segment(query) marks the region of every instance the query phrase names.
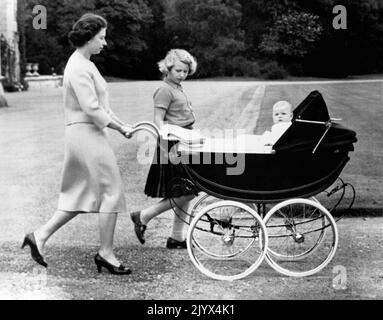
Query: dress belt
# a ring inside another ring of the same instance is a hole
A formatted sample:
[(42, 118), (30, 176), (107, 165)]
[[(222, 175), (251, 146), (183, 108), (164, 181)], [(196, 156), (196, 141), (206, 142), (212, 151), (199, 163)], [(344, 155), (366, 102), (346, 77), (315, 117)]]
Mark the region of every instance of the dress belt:
[(92, 122), (82, 121), (77, 121), (79, 122), (75, 122), (67, 123), (66, 126), (71, 126), (71, 125), (84, 123), (89, 124), (94, 124)]

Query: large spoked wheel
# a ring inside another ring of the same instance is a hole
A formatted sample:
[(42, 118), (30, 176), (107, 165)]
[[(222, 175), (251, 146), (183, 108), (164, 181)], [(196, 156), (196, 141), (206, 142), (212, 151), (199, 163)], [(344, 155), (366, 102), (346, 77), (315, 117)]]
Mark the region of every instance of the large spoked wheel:
[(245, 204), (233, 201), (219, 201), (208, 205), (198, 212), (192, 221), (188, 230), (187, 239), (187, 245), (189, 256), (196, 267), (203, 273), (209, 277), (220, 280), (236, 280), (245, 277), (257, 269), (262, 262), (265, 256), (267, 248), (267, 232), (263, 221), (255, 211)]
[(190, 224), (192, 220), (196, 215), (196, 214), (207, 206), (222, 200), (222, 199), (212, 196), (204, 192), (200, 192), (199, 196), (192, 200), (191, 205), (191, 209), (188, 211), (190, 212), (189, 219), (189, 224)]
[(300, 277), (312, 275), (323, 269), (331, 260), (335, 254), (338, 242), (338, 235), (336, 223), (332, 216), (321, 204), (316, 201), (307, 199), (291, 199), (280, 203), (273, 207), (266, 215), (264, 219), (269, 238), (266, 259), (271, 266), (277, 271), (287, 276)]
[[(268, 248), (268, 253), (279, 260), (292, 261), (300, 260), (305, 258), (309, 255), (316, 250), (316, 249), (320, 244), (324, 237), (325, 232), (326, 232), (324, 215), (323, 217), (318, 218), (319, 221), (321, 219), (323, 228), (316, 233), (315, 238), (313, 238), (311, 242), (312, 246), (307, 245), (306, 249), (297, 252), (291, 251), (286, 252), (282, 250), (274, 251), (270, 248)], [(273, 229), (274, 238), (283, 237), (283, 236), (278, 234), (274, 234), (275, 229), (282, 226), (275, 224), (270, 224), (269, 227)], [(313, 202), (320, 203), (315, 197), (311, 197), (310, 200), (315, 201)], [(300, 240), (299, 235), (297, 240)], [(316, 237), (316, 242), (315, 240)]]

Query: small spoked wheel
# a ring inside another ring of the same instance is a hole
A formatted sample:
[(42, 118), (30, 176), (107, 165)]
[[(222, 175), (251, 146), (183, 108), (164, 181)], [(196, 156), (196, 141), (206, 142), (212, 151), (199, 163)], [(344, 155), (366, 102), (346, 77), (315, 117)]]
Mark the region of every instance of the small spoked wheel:
[(232, 281), (245, 277), (257, 269), (262, 262), (266, 253), (268, 240), (267, 235), (266, 228), (263, 221), (255, 211), (245, 204), (233, 201), (218, 201), (206, 206), (196, 214), (189, 227), (187, 238), (187, 245), (189, 256), (194, 264), (201, 272), (210, 277), (215, 279)]
[(302, 199), (291, 199), (282, 202), (273, 207), (265, 216), (264, 221), (268, 234), (268, 247), (266, 257), (267, 262), (277, 271), (287, 276), (300, 277), (312, 275), (323, 269), (331, 260), (335, 254), (338, 242), (338, 235), (336, 223), (331, 214), (316, 200)]

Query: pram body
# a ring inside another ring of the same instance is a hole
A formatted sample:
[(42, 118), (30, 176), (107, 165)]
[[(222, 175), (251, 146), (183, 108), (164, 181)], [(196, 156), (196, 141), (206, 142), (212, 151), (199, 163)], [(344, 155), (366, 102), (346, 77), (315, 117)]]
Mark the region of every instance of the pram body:
[[(239, 175), (227, 175), (227, 169), (235, 165), (224, 163), (216, 163), (206, 164), (202, 159), (226, 159), (225, 155), (207, 154), (202, 152), (199, 156), (201, 161), (195, 161), (196, 149), (191, 150), (193, 159), (189, 159), (184, 166), (194, 184), (198, 186), (201, 190), (224, 199), (255, 202), (278, 202), (289, 198), (300, 197), (306, 198), (321, 192), (334, 183), (349, 160), (348, 152), (353, 151), (353, 144), (356, 140), (356, 133), (333, 122), (325, 135), (330, 119), (325, 102), (318, 91), (313, 91), (294, 111), (292, 124), (273, 147), (273, 153), (248, 153), (242, 155), (245, 163), (243, 172)], [(187, 148), (183, 147), (183, 154), (187, 154)], [(302, 122), (298, 120), (303, 120), (311, 122)]]

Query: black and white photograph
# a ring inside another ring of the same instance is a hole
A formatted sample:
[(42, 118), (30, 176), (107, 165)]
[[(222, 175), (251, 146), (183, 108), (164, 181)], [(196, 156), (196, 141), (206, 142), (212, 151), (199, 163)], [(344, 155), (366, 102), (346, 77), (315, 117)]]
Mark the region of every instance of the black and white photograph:
[(382, 300), (383, 293), (383, 1), (378, 0), (49, 0), (0, 0), (0, 300), (97, 300), (143, 302), (137, 307), (143, 319), (242, 318), (243, 310), (237, 302), (273, 300)]

